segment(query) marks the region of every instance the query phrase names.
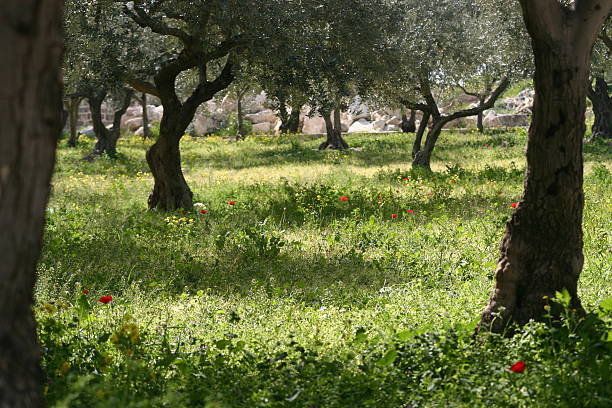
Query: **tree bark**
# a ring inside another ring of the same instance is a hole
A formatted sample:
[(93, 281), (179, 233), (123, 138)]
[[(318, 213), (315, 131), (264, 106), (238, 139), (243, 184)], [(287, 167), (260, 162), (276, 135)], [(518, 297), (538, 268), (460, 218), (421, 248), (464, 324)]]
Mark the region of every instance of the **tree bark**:
[(404, 109), (402, 109), (402, 113), (401, 117), (402, 121), (401, 125), (401, 129), (403, 133), (414, 133), (416, 130), (416, 111), (413, 109), (410, 110), (410, 117), (408, 118)]
[(282, 121), (280, 129), (280, 133), (298, 133), (299, 129), (300, 119), (301, 106), (291, 108), (291, 113), (287, 113), (286, 107), (285, 110), (285, 120), (281, 115), (281, 121)]
[(415, 140), (413, 144), (412, 153), (412, 158), (414, 159), (419, 151), (421, 150), (422, 138), (428, 125), (431, 114), (427, 111), (423, 112), (421, 121), (418, 130), (417, 129)]
[(506, 227), (506, 233), (501, 244), (501, 255), (495, 275), (496, 286), (481, 319), (479, 330), (504, 331), (510, 321), (522, 325), (532, 319), (542, 319), (546, 302), (544, 296), (553, 297), (556, 291), (567, 290), (572, 297), (571, 307), (583, 311), (577, 293), (577, 282), (583, 266), (583, 253), (582, 214), (584, 206), (582, 141), (585, 130), (586, 87), (589, 71), (590, 50), (605, 17), (612, 7), (612, 0), (597, 1), (577, 0), (574, 10), (561, 6), (557, 1), (541, 1), (521, 0), (524, 18), (531, 38), (535, 57), (535, 90), (534, 113), (528, 137), (526, 178), (524, 195)]
[(88, 98), (91, 111), (94, 130), (96, 135), (97, 141), (92, 152), (84, 158), (84, 160), (91, 161), (105, 153), (111, 158), (115, 158), (117, 153), (116, 148), (117, 142), (120, 136), (120, 130), (121, 118), (125, 113), (129, 105), (134, 91), (126, 89), (123, 98), (120, 102), (121, 104), (114, 113), (113, 124), (109, 130), (104, 123), (102, 117), (102, 111), (101, 106), (107, 95), (107, 91), (101, 91), (92, 95)]
[(147, 105), (148, 107), (147, 98), (147, 94), (143, 92), (140, 99), (142, 108), (143, 108), (143, 113), (142, 117), (143, 119), (143, 139), (148, 139), (152, 138), (152, 136), (150, 128), (150, 123), (149, 119)]
[(246, 132), (244, 124), (244, 115), (243, 111), (242, 102), (243, 98), (247, 91), (248, 91), (249, 87), (247, 86), (238, 92), (237, 99), (237, 121), (238, 127), (237, 132), (237, 140), (243, 139), (246, 135)]
[[(483, 121), (484, 117), (484, 110), (478, 112), (477, 117), (477, 128), (480, 133), (484, 133), (484, 125)], [(483, 96), (479, 96), (479, 105), (483, 105), (485, 103), (485, 99)]]
[(79, 108), (82, 98), (77, 96), (70, 96), (68, 104), (69, 120), (70, 136), (67, 145), (70, 147), (76, 147), (78, 142), (78, 138), (79, 136), (77, 126), (78, 126)]
[(321, 115), (323, 116), (326, 126), (326, 131), (327, 137), (326, 141), (319, 146), (319, 150), (331, 149), (340, 150), (346, 150), (349, 146), (343, 138), (341, 134), (341, 126), (340, 109), (336, 108), (333, 112), (333, 120), (332, 120), (330, 112), (325, 111), (321, 111)]
[(63, 49), (61, 35), (63, 0), (34, 1), (4, 0), (0, 3), (0, 47), (4, 55), (0, 62), (0, 191), (0, 290), (0, 408), (34, 408), (43, 406), (40, 354), (36, 333), (36, 324), (32, 309), (37, 260), (40, 254), (45, 211), (50, 189), (50, 180), (55, 158), (55, 150), (62, 128), (61, 58)]
[(589, 141), (591, 142), (598, 139), (612, 139), (612, 99), (608, 93), (608, 85), (604, 78), (600, 76), (594, 78), (595, 85), (594, 89), (591, 82), (587, 89), (587, 94), (593, 105), (594, 123), (592, 126), (592, 136)]

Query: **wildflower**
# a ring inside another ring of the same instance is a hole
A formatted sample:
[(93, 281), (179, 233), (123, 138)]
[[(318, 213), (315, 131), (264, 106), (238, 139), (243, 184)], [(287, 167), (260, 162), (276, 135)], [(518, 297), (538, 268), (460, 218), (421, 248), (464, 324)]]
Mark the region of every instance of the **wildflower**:
[(89, 290), (85, 289), (81, 292), (85, 295), (88, 295), (89, 294)]
[(487, 147), (489, 146), (489, 144), (485, 144), (482, 146)]
[(187, 213), (186, 209), (185, 211), (184, 209), (182, 212), (183, 215), (186, 215)]
[(456, 181), (452, 179), (451, 181), (450, 179), (450, 183), (452, 184), (455, 184), (456, 182)]
[(404, 177), (406, 178), (401, 179), (404, 181), (408, 181), (408, 178)]
[(201, 210), (201, 214), (206, 214), (207, 212), (207, 210)]
[(518, 202), (515, 202), (511, 204), (512, 209), (513, 208), (517, 208), (518, 206)]
[(415, 212), (412, 210), (407, 210), (406, 213), (411, 214)]
[(377, 197), (378, 199), (382, 199), (382, 196), (378, 195)]
[(551, 310), (551, 306), (549, 305), (545, 305), (544, 308), (546, 311), (550, 311)]
[(545, 300), (549, 299), (549, 296), (544, 295), (544, 296), (541, 298)]
[(233, 201), (229, 201), (229, 205), (233, 205), (231, 206), (235, 205), (235, 201), (231, 200)]
[(395, 219), (399, 216), (398, 215), (394, 213), (390, 216), (394, 219)]
[(100, 303), (107, 304), (111, 302), (112, 300), (112, 296), (104, 296), (99, 299), (99, 301)]
[(525, 369), (525, 365), (526, 365), (524, 361), (519, 361), (508, 368), (513, 372), (518, 373), (523, 373)]
[(339, 199), (342, 201), (348, 201), (348, 197), (347, 196), (343, 196)]

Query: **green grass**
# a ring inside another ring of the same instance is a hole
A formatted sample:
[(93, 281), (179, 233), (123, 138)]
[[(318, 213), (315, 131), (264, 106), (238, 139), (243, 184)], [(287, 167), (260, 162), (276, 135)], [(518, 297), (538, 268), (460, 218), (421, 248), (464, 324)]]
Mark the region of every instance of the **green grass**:
[[(72, 407), (326, 407), (551, 406), (610, 406), (612, 395), (608, 385), (611, 365), (609, 327), (610, 306), (597, 306), (612, 295), (612, 219), (612, 154), (605, 144), (585, 146), (585, 266), (580, 282), (580, 297), (591, 314), (581, 326), (570, 312), (561, 325), (532, 324), (512, 339), (492, 336), (473, 342), (472, 329), (490, 294), (503, 227), (522, 191), (526, 132), (443, 133), (434, 155), (433, 174), (411, 172), (409, 162), (412, 135), (350, 135), (346, 140), (360, 151), (316, 152), (317, 141), (305, 136), (259, 137), (233, 144), (218, 138), (184, 140), (181, 145), (184, 173), (200, 206), (195, 212), (147, 212), (146, 200), (153, 183), (143, 155), (147, 144), (136, 138), (121, 140), (118, 160), (102, 159), (90, 164), (79, 160), (91, 147), (91, 140), (76, 149), (60, 148), (36, 293), (49, 405)], [(518, 360), (528, 361), (525, 374), (514, 374), (506, 368)], [(103, 295), (113, 295), (113, 301), (105, 306), (96, 300)]]

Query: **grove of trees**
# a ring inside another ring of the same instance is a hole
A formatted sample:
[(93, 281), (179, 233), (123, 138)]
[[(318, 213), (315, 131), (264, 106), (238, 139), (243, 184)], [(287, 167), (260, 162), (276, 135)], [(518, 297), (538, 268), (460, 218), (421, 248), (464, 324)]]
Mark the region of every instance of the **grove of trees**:
[[(101, 0), (79, 1), (63, 0), (4, 0), (0, 5), (0, 47), (6, 55), (0, 63), (0, 268), (0, 407), (42, 407), (40, 358), (32, 309), (34, 285), (57, 142), (62, 126), (62, 100), (67, 100), (73, 115), (81, 99), (89, 101), (97, 142), (87, 161), (105, 155), (116, 158), (121, 120), (137, 91), (146, 110), (146, 94), (159, 98), (164, 109), (158, 136), (145, 155), (154, 180), (147, 207), (160, 212), (193, 208), (193, 195), (181, 167), (180, 142), (200, 106), (231, 87), (238, 100), (252, 88), (263, 89), (274, 102), (282, 121), (281, 132), (296, 132), (304, 106), (325, 120), (326, 136), (319, 149), (348, 149), (348, 144), (342, 135), (341, 114), (358, 94), (374, 103), (403, 109), (405, 131), (412, 130), (417, 111), (421, 118), (412, 149), (411, 165), (431, 172), (432, 154), (443, 128), (451, 121), (476, 115), (479, 130), (483, 132), (483, 112), (491, 108), (512, 82), (533, 76), (535, 99), (527, 147), (527, 166), (523, 195), (507, 224), (495, 277), (497, 284), (480, 321), (479, 330), (503, 333), (512, 322), (520, 325), (541, 317), (546, 297), (566, 289), (572, 297), (572, 308), (583, 310), (576, 290), (583, 265), (583, 150), (587, 98), (592, 102), (594, 114), (593, 139), (612, 137), (612, 99), (609, 92), (612, 0), (548, 0), (508, 2), (497, 0), (323, 0), (311, 3), (298, 0)], [(442, 111), (442, 100), (455, 92), (477, 96), (478, 105)], [(108, 128), (102, 121), (101, 106), (105, 100), (114, 106), (114, 121)], [(71, 122), (70, 144), (77, 145), (75, 125)], [(243, 119), (239, 102), (238, 123)]]

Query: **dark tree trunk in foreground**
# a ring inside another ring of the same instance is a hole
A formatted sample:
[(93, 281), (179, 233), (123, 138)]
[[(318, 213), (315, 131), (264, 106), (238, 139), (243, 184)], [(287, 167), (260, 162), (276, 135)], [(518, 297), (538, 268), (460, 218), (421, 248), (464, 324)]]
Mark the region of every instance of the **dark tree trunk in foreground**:
[(61, 24), (63, 0), (34, 1), (28, 0), (1, 0), (0, 5), (0, 48), (4, 56), (0, 62), (0, 208), (0, 408), (35, 408), (43, 406), (39, 347), (37, 342), (36, 325), (32, 310), (37, 261), (40, 255), (43, 228), (57, 141), (61, 132), (62, 93), (60, 72), (62, 51)]
[(410, 110), (410, 117), (407, 116), (405, 111), (406, 110), (402, 109), (401, 118), (402, 121), (401, 125), (401, 129), (403, 133), (414, 133), (416, 130), (416, 111), (413, 109)]
[(152, 138), (152, 136), (150, 128), (150, 123), (149, 119), (147, 105), (148, 107), (147, 98), (147, 94), (143, 92), (140, 99), (141, 105), (143, 109), (143, 116), (142, 114), (143, 122), (143, 139), (148, 139)]
[(501, 244), (501, 255), (496, 272), (496, 286), (482, 317), (479, 329), (500, 332), (511, 322), (523, 324), (532, 319), (542, 319), (546, 302), (542, 296), (554, 296), (556, 291), (567, 290), (572, 297), (572, 308), (582, 310), (577, 294), (577, 282), (583, 266), (582, 212), (584, 203), (582, 141), (585, 131), (586, 85), (589, 73), (590, 52), (597, 33), (612, 6), (612, 0), (576, 0), (576, 10), (562, 7), (556, 0), (521, 0), (524, 17), (534, 50), (536, 71), (534, 79), (535, 91), (534, 113), (528, 139), (525, 190), (518, 207), (506, 227), (506, 233)]
[(327, 139), (319, 146), (319, 150), (331, 149), (340, 150), (345, 150), (349, 147), (345, 140), (342, 138), (341, 126), (340, 109), (338, 108), (333, 110), (333, 121), (330, 112), (325, 111), (321, 111), (321, 115), (323, 116), (326, 126), (326, 131)]
[(79, 133), (77, 128), (78, 124), (79, 112), (79, 108), (82, 98), (78, 96), (71, 96), (68, 100), (68, 114), (69, 122), (70, 136), (67, 145), (70, 147), (77, 147)]
[(286, 119), (284, 120), (281, 118), (282, 123), (280, 129), (280, 133), (297, 133), (299, 132), (301, 105), (296, 107), (292, 107), (290, 113), (286, 113)]
[(594, 121), (592, 128), (592, 137), (589, 141), (593, 141), (599, 139), (612, 139), (612, 99), (608, 93), (608, 85), (603, 77), (598, 76), (594, 78), (595, 85), (594, 89), (591, 82), (587, 89), (587, 94), (593, 105)]
[(432, 126), (428, 133), (424, 146), (414, 154), (414, 149), (412, 167), (421, 167), (430, 170), (430, 166), (431, 156), (443, 128), (446, 124), (454, 120), (464, 117), (475, 116), (487, 109), (491, 108), (499, 97), (505, 90), (509, 84), (508, 78), (502, 79), (494, 91), (489, 94), (485, 102), (474, 108), (458, 111), (448, 115), (442, 115), (431, 91), (428, 78), (422, 78), (420, 86), (420, 91), (427, 104), (407, 104), (413, 108), (418, 109), (424, 112), (429, 112), (432, 118)]
[(114, 112), (113, 122), (112, 126), (109, 130), (104, 123), (102, 117), (102, 103), (106, 98), (107, 92), (103, 91), (93, 94), (88, 98), (92, 116), (94, 131), (96, 135), (97, 141), (92, 152), (84, 158), (84, 160), (91, 161), (105, 153), (112, 158), (116, 157), (116, 148), (117, 142), (120, 136), (120, 131), (121, 119), (129, 106), (134, 91), (126, 89), (117, 111)]
[(415, 158), (417, 153), (421, 150), (422, 138), (427, 128), (431, 115), (428, 110), (423, 112), (421, 121), (418, 129), (416, 133), (415, 140), (413, 144), (412, 154), (412, 158)]

